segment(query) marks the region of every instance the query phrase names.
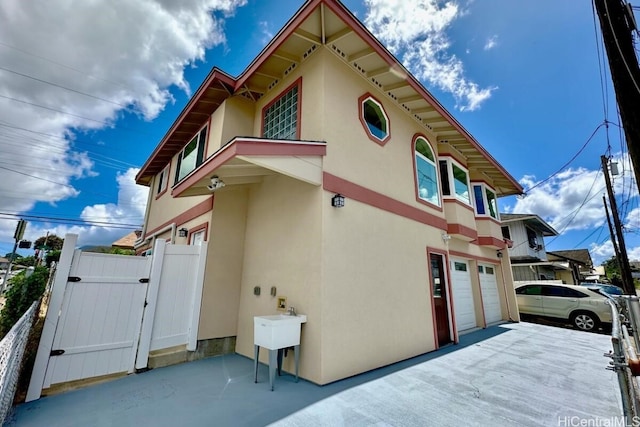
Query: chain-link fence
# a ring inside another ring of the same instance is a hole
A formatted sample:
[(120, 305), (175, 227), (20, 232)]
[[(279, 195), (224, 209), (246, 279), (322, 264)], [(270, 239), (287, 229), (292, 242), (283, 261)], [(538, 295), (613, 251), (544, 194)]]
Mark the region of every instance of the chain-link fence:
[(0, 342), (0, 425), (2, 425), (8, 413), (12, 406), (17, 384), (20, 374), (23, 360), (24, 350), (28, 340), (34, 318), (39, 306), (40, 301), (36, 300)]

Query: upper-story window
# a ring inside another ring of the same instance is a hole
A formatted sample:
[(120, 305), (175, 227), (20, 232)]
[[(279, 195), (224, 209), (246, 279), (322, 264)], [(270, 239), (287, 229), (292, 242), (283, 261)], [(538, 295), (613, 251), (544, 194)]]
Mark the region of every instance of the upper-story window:
[(541, 245), (540, 244), (539, 246), (537, 233), (532, 229), (528, 227), (526, 227), (526, 231), (528, 243), (530, 248), (538, 250), (541, 249)]
[(502, 235), (503, 237), (507, 239), (511, 240), (510, 230), (508, 226), (503, 226), (501, 227)]
[(206, 144), (207, 127), (205, 126), (184, 148), (179, 154), (176, 170), (175, 184), (180, 181), (199, 166), (202, 164), (204, 157), (204, 152)]
[(475, 203), (476, 214), (480, 216), (488, 216), (497, 220), (498, 219), (497, 198), (494, 191), (484, 184), (476, 183), (473, 186), (474, 199)]
[(390, 125), (389, 120), (383, 105), (370, 94), (366, 94), (359, 98), (359, 109), (360, 119), (367, 134), (370, 139), (382, 145), (386, 143), (390, 137)]
[(467, 170), (452, 159), (439, 160), (441, 183), (442, 181), (442, 192), (444, 196), (454, 197), (458, 200), (470, 205), (469, 183)]
[(159, 196), (167, 190), (168, 186), (169, 175), (170, 165), (167, 165), (158, 176), (157, 181), (157, 193), (155, 193)]
[(415, 162), (416, 182), (417, 192), (419, 199), (423, 200), (436, 205), (440, 207), (440, 199), (438, 187), (436, 161), (433, 151), (427, 141), (422, 137), (418, 137), (415, 141)]
[(289, 88), (279, 97), (263, 109), (263, 137), (273, 139), (290, 139), (288, 140), (298, 139), (299, 105), (300, 79)]

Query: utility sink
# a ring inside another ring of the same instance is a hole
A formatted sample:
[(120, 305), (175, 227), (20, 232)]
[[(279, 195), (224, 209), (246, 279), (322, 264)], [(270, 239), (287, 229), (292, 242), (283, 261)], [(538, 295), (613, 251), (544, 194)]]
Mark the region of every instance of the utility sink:
[(275, 350), (300, 345), (300, 340), (301, 324), (307, 322), (307, 316), (302, 314), (296, 315), (279, 314), (275, 315), (254, 316), (254, 344), (271, 350)]

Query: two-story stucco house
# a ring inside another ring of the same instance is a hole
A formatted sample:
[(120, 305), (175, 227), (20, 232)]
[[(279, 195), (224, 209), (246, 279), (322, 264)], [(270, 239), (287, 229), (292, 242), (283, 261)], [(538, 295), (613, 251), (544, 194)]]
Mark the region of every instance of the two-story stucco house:
[[(308, 0), (241, 75), (232, 77), (215, 67), (159, 143), (137, 176), (137, 183), (149, 186), (149, 199), (143, 233), (136, 246), (139, 253), (151, 249), (154, 239), (161, 238), (180, 244), (209, 245), (198, 332), (199, 346), (233, 337), (237, 353), (253, 358), (253, 316), (277, 313), (280, 297), (309, 319), (302, 329), (300, 376), (316, 383), (324, 384), (433, 350), (457, 340), (460, 332), (503, 320), (519, 320), (508, 259), (497, 256), (505, 246), (498, 215), (497, 198), (522, 193), (522, 187), (433, 97), (338, 0)], [(284, 369), (291, 369), (290, 356), (285, 359)]]

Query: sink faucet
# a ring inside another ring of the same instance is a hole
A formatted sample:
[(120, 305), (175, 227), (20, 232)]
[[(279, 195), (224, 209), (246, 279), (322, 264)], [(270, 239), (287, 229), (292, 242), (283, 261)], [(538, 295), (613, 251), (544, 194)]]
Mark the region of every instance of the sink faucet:
[(295, 307), (291, 306), (289, 306), (288, 310), (288, 314), (291, 316), (297, 316), (295, 309)]

